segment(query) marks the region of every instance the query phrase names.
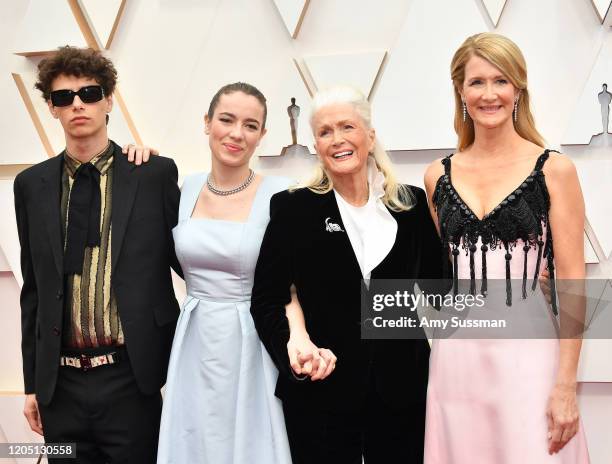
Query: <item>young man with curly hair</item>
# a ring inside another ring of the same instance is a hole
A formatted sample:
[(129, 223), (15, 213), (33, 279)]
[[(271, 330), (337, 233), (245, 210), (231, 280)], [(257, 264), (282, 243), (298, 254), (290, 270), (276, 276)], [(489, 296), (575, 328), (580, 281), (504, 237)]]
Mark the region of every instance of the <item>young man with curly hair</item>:
[(160, 387), (164, 384), (172, 339), (179, 308), (173, 290), (170, 267), (181, 272), (174, 253), (172, 229), (177, 224), (179, 197), (176, 165), (168, 158), (154, 157), (145, 165), (134, 168), (121, 153), (121, 148), (108, 138), (107, 129), (108, 113), (112, 110), (117, 73), (111, 62), (98, 51), (65, 46), (39, 64), (37, 87), (48, 104), (50, 112), (62, 124), (67, 147), (59, 154), (20, 173), (15, 180), (14, 193), (24, 281), (21, 294), (23, 367), (26, 398), (24, 412), (31, 428), (44, 436), (46, 443), (76, 442), (78, 463), (155, 463), (161, 407)]

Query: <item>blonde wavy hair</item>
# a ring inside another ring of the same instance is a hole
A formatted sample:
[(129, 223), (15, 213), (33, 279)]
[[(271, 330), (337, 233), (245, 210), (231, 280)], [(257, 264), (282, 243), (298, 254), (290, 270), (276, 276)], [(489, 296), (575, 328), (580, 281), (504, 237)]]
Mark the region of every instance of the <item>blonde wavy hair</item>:
[(517, 45), (507, 37), (498, 34), (485, 32), (468, 37), (455, 53), (451, 63), (451, 77), (454, 85), (455, 105), (454, 127), (458, 137), (457, 151), (461, 151), (470, 146), (474, 141), (474, 127), (471, 118), (463, 119), (463, 102), (459, 91), (463, 86), (465, 78), (465, 68), (468, 61), (474, 56), (481, 57), (497, 67), (512, 84), (520, 91), (518, 103), (518, 116), (514, 126), (517, 133), (522, 137), (542, 147), (545, 145), (543, 138), (536, 128), (535, 123), (530, 107), (530, 98), (527, 86), (527, 69), (524, 57)]
[[(369, 154), (374, 160), (379, 171), (384, 175), (385, 181), (383, 185), (384, 190), (383, 203), (394, 212), (407, 211), (413, 207), (414, 201), (412, 193), (408, 187), (398, 183), (392, 168), (391, 160), (377, 138), (375, 138), (373, 151)], [(366, 129), (371, 129), (371, 106), (363, 94), (358, 90), (349, 86), (335, 86), (318, 92), (312, 99), (310, 124), (314, 134), (314, 118), (320, 109), (327, 106), (337, 104), (348, 104), (352, 106), (361, 119)], [(307, 188), (318, 194), (325, 194), (333, 189), (333, 182), (319, 159), (319, 163), (310, 179), (289, 190), (296, 190), (300, 188)]]

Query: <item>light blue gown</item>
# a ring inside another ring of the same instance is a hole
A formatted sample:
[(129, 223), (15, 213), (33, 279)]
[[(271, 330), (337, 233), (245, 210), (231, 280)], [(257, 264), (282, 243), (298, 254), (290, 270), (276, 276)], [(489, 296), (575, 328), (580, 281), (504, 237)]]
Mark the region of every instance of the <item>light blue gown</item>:
[(196, 174), (185, 179), (181, 195), (178, 224), (173, 230), (176, 252), (184, 273), (187, 293), (178, 321), (171, 354), (161, 424), (157, 463), (198, 464), (283, 464), (291, 462), (281, 402), (273, 395), (278, 372), (258, 337), (250, 312), (250, 302), (254, 271), (261, 243), (269, 218), (269, 199), (275, 193), (289, 187), (289, 179), (277, 177), (264, 177), (256, 193), (248, 219), (245, 223), (190, 217), (206, 179), (206, 174)]

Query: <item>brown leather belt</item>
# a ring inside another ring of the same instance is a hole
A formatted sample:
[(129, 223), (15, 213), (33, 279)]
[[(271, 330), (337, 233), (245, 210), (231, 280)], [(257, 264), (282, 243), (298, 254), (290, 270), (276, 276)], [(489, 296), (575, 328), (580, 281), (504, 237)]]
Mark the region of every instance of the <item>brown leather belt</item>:
[(115, 351), (110, 353), (93, 356), (89, 356), (85, 354), (82, 354), (78, 356), (60, 356), (60, 366), (67, 366), (80, 369), (84, 371), (104, 365), (115, 364), (119, 362), (119, 357)]

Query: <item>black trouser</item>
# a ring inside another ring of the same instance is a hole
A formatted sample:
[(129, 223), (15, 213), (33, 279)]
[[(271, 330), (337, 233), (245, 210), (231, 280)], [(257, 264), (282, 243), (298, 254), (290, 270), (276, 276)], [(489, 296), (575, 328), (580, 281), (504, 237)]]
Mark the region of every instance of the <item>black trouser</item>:
[[(293, 464), (362, 464), (362, 457), (366, 464), (421, 464), (423, 460), (425, 417), (425, 402), (414, 403), (412, 408), (400, 410), (385, 402), (371, 384), (365, 402), (361, 407), (351, 411), (334, 411), (318, 409), (311, 404), (306, 405), (299, 402), (283, 402), (283, 407)], [(406, 399), (398, 399), (403, 405)]]
[[(50, 405), (39, 405), (46, 443), (76, 442), (77, 463), (96, 464), (110, 463), (151, 464), (156, 462), (157, 446), (162, 403), (160, 392), (150, 396), (142, 394), (138, 388), (124, 348), (119, 348), (120, 361), (116, 364), (100, 366), (86, 371), (67, 366), (60, 367), (55, 392)], [(50, 463), (64, 464), (69, 461), (63, 459), (50, 459)], [(87, 353), (94, 354), (110, 351), (98, 349)]]

